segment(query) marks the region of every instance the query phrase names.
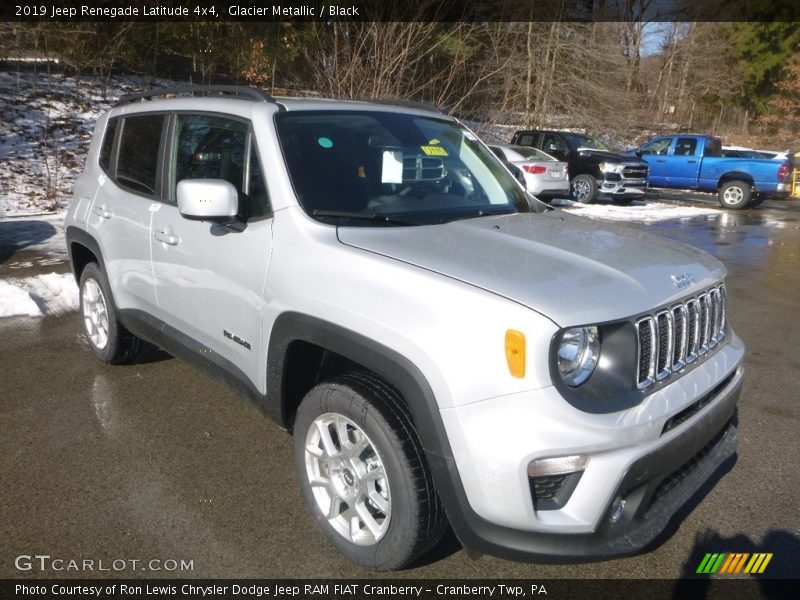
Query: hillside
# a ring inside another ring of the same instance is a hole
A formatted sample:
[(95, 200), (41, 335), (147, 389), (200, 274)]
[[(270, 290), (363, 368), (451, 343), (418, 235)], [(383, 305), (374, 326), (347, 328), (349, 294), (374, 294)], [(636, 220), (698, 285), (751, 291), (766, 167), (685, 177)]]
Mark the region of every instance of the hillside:
[(0, 195), (0, 217), (6, 217), (53, 212), (69, 204), (73, 180), (81, 171), (96, 119), (113, 105), (121, 95), (155, 86), (169, 85), (169, 81), (130, 76), (102, 80), (85, 76), (79, 80), (60, 74), (0, 71)]

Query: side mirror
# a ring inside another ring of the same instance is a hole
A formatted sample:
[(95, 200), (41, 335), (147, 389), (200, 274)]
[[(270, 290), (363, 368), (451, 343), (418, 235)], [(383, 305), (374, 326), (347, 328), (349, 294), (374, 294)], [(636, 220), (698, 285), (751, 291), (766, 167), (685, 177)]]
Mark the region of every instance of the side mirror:
[(641, 148), (636, 148), (634, 152), (636, 156), (642, 158), (640, 157), (644, 154), (643, 153)]
[(189, 219), (214, 221), (225, 220), (229, 221), (235, 218), (238, 212), (238, 194), (236, 189), (229, 181), (218, 179), (187, 179), (177, 183), (177, 205), (182, 216)]

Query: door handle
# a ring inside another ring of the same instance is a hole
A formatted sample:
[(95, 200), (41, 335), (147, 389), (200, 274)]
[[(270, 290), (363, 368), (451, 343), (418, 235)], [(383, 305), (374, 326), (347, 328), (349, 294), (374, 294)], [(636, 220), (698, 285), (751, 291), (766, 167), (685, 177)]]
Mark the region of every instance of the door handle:
[(698, 162), (695, 160), (689, 160), (688, 159), (687, 164), (695, 164)]
[(97, 215), (104, 219), (108, 219), (112, 217), (111, 212), (108, 211), (105, 204), (101, 206), (97, 206), (93, 207), (92, 212)]
[(665, 163), (666, 161), (666, 159), (656, 159), (656, 162), (661, 163)]
[(179, 244), (180, 238), (174, 235), (170, 229), (163, 230), (157, 231), (154, 234), (155, 239), (164, 243), (175, 246)]

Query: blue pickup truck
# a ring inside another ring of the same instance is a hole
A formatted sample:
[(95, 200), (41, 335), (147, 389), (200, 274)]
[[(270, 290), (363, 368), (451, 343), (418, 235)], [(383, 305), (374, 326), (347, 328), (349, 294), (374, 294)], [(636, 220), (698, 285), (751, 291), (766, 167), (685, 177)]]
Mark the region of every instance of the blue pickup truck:
[(725, 208), (739, 209), (760, 204), (766, 196), (790, 194), (789, 163), (770, 159), (731, 158), (723, 157), (721, 139), (706, 135), (669, 135), (654, 138), (630, 151), (627, 155), (639, 157), (649, 163), (649, 186), (654, 187), (689, 189), (718, 193), (719, 203)]

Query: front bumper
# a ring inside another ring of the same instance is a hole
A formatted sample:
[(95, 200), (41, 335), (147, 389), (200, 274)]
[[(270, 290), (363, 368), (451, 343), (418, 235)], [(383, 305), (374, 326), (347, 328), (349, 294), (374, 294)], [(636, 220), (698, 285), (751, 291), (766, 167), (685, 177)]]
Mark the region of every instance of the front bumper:
[(623, 179), (616, 181), (598, 181), (598, 188), (599, 192), (605, 194), (613, 196), (632, 196), (641, 197), (646, 193), (648, 184), (647, 180)]
[[(597, 467), (592, 474), (592, 462), (595, 458), (587, 448), (574, 451), (591, 454), (590, 465), (578, 486), (585, 485), (583, 498), (575, 497), (561, 510), (534, 512), (526, 517), (526, 525), (502, 523), (496, 515), (480, 516), (469, 502), (454, 462), (433, 456), (429, 457), (452, 527), (463, 544), (473, 551), (522, 560), (543, 560), (572, 561), (604, 559), (638, 552), (654, 542), (684, 505), (704, 488), (704, 484), (725, 471), (723, 465), (729, 465), (738, 445), (736, 407), (742, 384), (742, 369), (738, 365), (720, 381), (728, 382), (714, 388), (714, 395), (704, 409), (673, 429), (662, 434), (657, 442), (605, 453), (612, 456), (606, 462), (619, 461), (621, 456), (633, 456), (615, 478), (603, 471), (603, 452), (598, 452)], [(621, 516), (613, 523), (610, 518), (614, 502), (619, 496), (626, 501)], [(502, 483), (476, 464), (475, 468), (491, 487)], [(585, 510), (587, 503), (594, 503), (598, 518), (587, 520)], [(503, 492), (511, 496), (518, 491), (503, 487)], [(510, 506), (500, 508), (509, 514)], [(567, 448), (558, 455), (568, 454)], [(469, 475), (465, 482), (470, 487)]]

